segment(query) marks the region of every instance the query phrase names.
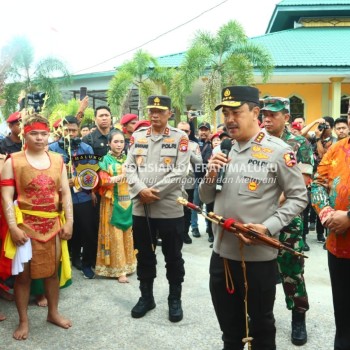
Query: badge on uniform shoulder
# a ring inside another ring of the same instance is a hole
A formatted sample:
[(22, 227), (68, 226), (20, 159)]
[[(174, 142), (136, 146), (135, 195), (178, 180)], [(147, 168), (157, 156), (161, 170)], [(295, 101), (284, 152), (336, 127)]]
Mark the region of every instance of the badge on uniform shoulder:
[(98, 176), (97, 172), (99, 168), (98, 162), (103, 158), (98, 156), (90, 154), (86, 154), (82, 155), (79, 155), (71, 158), (75, 165), (76, 175), (74, 182), (74, 186), (78, 191), (82, 189), (85, 190), (91, 190), (97, 186), (98, 182)]
[(296, 159), (294, 152), (287, 152), (289, 153), (285, 153), (283, 157), (285, 161), (285, 163), (288, 167), (292, 167), (296, 165), (297, 162)]
[(261, 143), (261, 142), (264, 138), (265, 137), (265, 133), (261, 131), (261, 133), (260, 131), (254, 140), (255, 142), (260, 143)]
[(187, 137), (186, 136), (182, 136), (184, 137), (181, 137), (179, 144), (179, 151), (182, 152), (187, 152), (188, 148), (188, 143), (189, 141)]

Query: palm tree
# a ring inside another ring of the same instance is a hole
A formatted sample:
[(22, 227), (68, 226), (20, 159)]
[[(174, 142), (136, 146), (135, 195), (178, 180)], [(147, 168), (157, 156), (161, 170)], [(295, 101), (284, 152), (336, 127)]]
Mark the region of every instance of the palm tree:
[(195, 81), (202, 77), (204, 84), (202, 96), (202, 108), (210, 122), (215, 125), (216, 124), (215, 115), (213, 111), (216, 104), (220, 99), (220, 94), (223, 86), (228, 85), (254, 85), (254, 69), (261, 71), (262, 77), (265, 83), (273, 71), (273, 63), (272, 58), (268, 51), (262, 47), (250, 42), (244, 31), (243, 27), (237, 21), (230, 21), (220, 27), (216, 35), (206, 32), (199, 31), (196, 35), (191, 46), (185, 55), (184, 61), (180, 67), (173, 81), (174, 83), (171, 90), (174, 101), (183, 105), (184, 100), (183, 96), (190, 92)]
[(6, 100), (2, 110), (5, 116), (17, 109), (18, 97), (21, 92), (25, 99), (26, 105), (28, 101), (27, 96), (32, 93), (40, 91), (46, 93), (46, 99), (45, 106), (48, 112), (54, 105), (62, 101), (60, 90), (60, 86), (66, 85), (70, 84), (70, 74), (64, 63), (60, 60), (54, 57), (48, 57), (41, 59), (37, 62), (34, 61), (34, 49), (29, 41), (24, 37), (15, 37), (3, 50), (6, 56), (11, 55), (12, 61), (7, 72), (7, 79), (11, 83), (6, 83), (1, 95), (2, 99)]
[(115, 75), (111, 80), (107, 94), (108, 98), (108, 102), (111, 107), (113, 114), (122, 114), (129, 108), (129, 97), (133, 87), (137, 88), (139, 93), (138, 100), (138, 108), (137, 106), (139, 116), (142, 116), (147, 96), (159, 93), (165, 93), (169, 88), (171, 82), (172, 70), (162, 67), (160, 67), (156, 59), (149, 54), (139, 49), (135, 54), (131, 60), (126, 62), (119, 67)]

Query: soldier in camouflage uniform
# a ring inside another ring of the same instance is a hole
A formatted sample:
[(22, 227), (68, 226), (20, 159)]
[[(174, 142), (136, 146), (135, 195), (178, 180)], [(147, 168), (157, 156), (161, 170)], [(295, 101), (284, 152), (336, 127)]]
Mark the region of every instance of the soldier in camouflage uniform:
[[(294, 256), (287, 252), (283, 251), (277, 258), (278, 265), (286, 300), (287, 308), (292, 311), (292, 332), (291, 339), (293, 344), (298, 345), (304, 345), (307, 341), (307, 335), (305, 321), (305, 314), (309, 307), (308, 298), (304, 278), (304, 258)], [(296, 155), (296, 159), (303, 174), (306, 185), (310, 185), (314, 162), (311, 144), (303, 136), (293, 135), (285, 125), (289, 118), (289, 99), (278, 97), (272, 97), (265, 100), (263, 109), (264, 125), (267, 133), (280, 138), (291, 146)], [(303, 249), (304, 245), (303, 234), (303, 222), (301, 217), (297, 215), (290, 223), (290, 224), (282, 229), (278, 239), (300, 253)]]

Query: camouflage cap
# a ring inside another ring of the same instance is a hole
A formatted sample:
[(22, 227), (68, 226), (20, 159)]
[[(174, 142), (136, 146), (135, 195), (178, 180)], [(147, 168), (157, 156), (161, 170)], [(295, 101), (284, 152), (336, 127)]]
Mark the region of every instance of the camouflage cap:
[(268, 111), (277, 112), (282, 110), (285, 109), (289, 112), (290, 110), (290, 102), (288, 98), (278, 97), (268, 97), (270, 98), (266, 98), (262, 101), (264, 102), (264, 107), (260, 110), (264, 111)]

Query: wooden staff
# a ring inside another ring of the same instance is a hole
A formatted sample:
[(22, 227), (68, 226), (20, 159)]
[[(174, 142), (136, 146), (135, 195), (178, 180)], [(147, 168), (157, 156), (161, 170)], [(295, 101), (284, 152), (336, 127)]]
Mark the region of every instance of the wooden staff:
[(197, 212), (213, 222), (223, 227), (224, 229), (233, 233), (239, 237), (239, 233), (240, 234), (254, 242), (257, 242), (273, 248), (279, 250), (285, 250), (293, 255), (302, 257), (307, 258), (304, 254), (296, 251), (276, 239), (246, 227), (242, 224), (231, 218), (227, 219), (212, 212), (205, 214), (201, 208), (181, 197), (180, 196), (177, 200), (178, 203), (183, 205)]

